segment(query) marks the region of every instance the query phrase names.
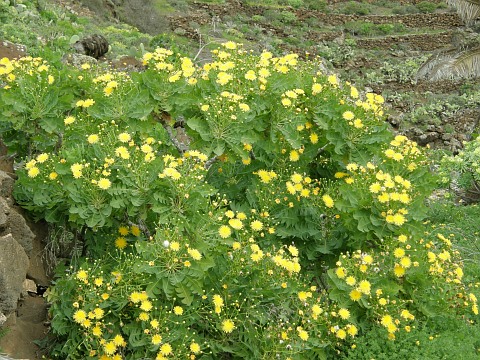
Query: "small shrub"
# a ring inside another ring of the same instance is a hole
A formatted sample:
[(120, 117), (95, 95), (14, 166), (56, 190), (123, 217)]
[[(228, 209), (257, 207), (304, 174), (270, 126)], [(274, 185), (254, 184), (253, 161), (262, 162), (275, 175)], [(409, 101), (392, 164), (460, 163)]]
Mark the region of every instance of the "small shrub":
[(326, 0), (304, 0), (305, 7), (308, 9), (313, 10), (324, 12), (325, 12), (328, 10), (327, 6), (329, 5), (328, 4)]
[(303, 0), (282, 0), (281, 2), (280, 0), (280, 5), (283, 5), (290, 6), (297, 9), (303, 6), (304, 5)]
[(338, 10), (342, 13), (352, 15), (367, 15), (371, 13), (371, 8), (369, 4), (367, 4), (355, 1), (350, 1), (346, 3)]
[(393, 15), (394, 14), (401, 15), (410, 14), (414, 14), (419, 12), (419, 9), (414, 5), (406, 5), (404, 6), (397, 6), (392, 8)]
[(264, 16), (260, 15), (256, 15), (258, 14), (252, 16), (252, 21), (259, 23), (265, 22), (266, 18)]
[(422, 1), (417, 4), (416, 5), (417, 9), (422, 13), (433, 13), (437, 8), (437, 4), (427, 1)]
[(286, 23), (290, 24), (296, 22), (297, 18), (295, 13), (286, 10), (281, 12), (281, 19)]

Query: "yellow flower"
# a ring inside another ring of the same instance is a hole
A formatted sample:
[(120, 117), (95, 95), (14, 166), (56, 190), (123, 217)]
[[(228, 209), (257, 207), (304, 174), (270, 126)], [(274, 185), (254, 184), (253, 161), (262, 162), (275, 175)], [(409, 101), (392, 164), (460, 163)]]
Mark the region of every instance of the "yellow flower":
[(239, 230), (243, 228), (243, 224), (241, 220), (237, 218), (235, 219), (230, 219), (228, 223), (234, 229)]
[(105, 178), (100, 178), (102, 179), (98, 180), (97, 185), (99, 188), (105, 190), (111, 187), (111, 181), (109, 179)]
[(183, 312), (184, 312), (182, 307), (178, 306), (175, 306), (173, 309), (173, 311), (175, 315), (179, 315), (179, 316), (183, 314)]
[(168, 343), (166, 343), (162, 345), (160, 349), (160, 353), (165, 356), (172, 354), (173, 350), (171, 345)]
[(379, 194), (377, 198), (380, 203), (385, 203), (389, 201), (390, 197), (390, 195), (388, 193), (384, 192), (380, 195)]
[(92, 330), (92, 334), (97, 337), (100, 337), (102, 335), (102, 331), (100, 327), (99, 326), (95, 326)]
[(39, 163), (44, 163), (49, 158), (48, 154), (44, 153), (41, 153), (43, 154), (39, 154), (36, 158), (36, 161)]
[(123, 237), (118, 237), (115, 241), (115, 245), (118, 249), (122, 250), (127, 246), (127, 242), (125, 238)]
[(115, 152), (116, 156), (120, 157), (123, 159), (129, 159), (130, 155), (128, 149), (124, 146), (120, 146), (115, 149)]
[(229, 319), (222, 321), (222, 331), (224, 331), (226, 333), (230, 333), (235, 329), (235, 325), (233, 321)]
[(122, 227), (119, 227), (118, 231), (121, 236), (127, 236), (129, 233), (129, 228), (124, 226), (120, 226)]
[(394, 251), (394, 256), (397, 258), (403, 258), (401, 257), (405, 256), (405, 250), (402, 248), (396, 248)]
[(410, 258), (407, 256), (403, 257), (402, 257), (400, 261), (401, 266), (405, 267), (403, 268), (408, 268), (410, 267), (412, 263)]
[(139, 236), (141, 232), (139, 227), (134, 225), (133, 224), (130, 228), (130, 230), (133, 236), (137, 237)]
[(338, 85), (338, 80), (335, 74), (331, 75), (329, 75), (327, 79), (327, 80), (330, 84), (336, 86), (334, 85)]
[(315, 83), (312, 86), (312, 94), (315, 95), (321, 92), (323, 88), (323, 86), (321, 84)]
[(201, 253), (198, 250), (194, 249), (188, 249), (187, 251), (191, 257), (195, 260), (200, 260), (202, 257)]
[(158, 334), (156, 334), (152, 336), (152, 344), (155, 345), (159, 345), (162, 341), (162, 336)]
[(331, 208), (334, 206), (334, 202), (330, 195), (326, 194), (322, 196), (322, 199), (326, 207)]
[(39, 175), (40, 171), (37, 167), (33, 167), (29, 169), (27, 173), (30, 178), (34, 178)]
[(254, 220), (256, 221), (251, 222), (250, 226), (252, 230), (257, 231), (261, 231), (263, 228), (263, 223), (258, 220)]
[(303, 341), (307, 341), (309, 337), (308, 333), (306, 331), (299, 327), (298, 329), (297, 327), (298, 335)]
[(51, 172), (49, 175), (49, 179), (51, 180), (55, 180), (58, 176), (59, 175), (55, 172)]
[(117, 334), (112, 341), (113, 341), (113, 343), (117, 346), (125, 346), (126, 344), (124, 339), (121, 335)]
[(292, 182), (296, 184), (301, 183), (303, 179), (303, 176), (297, 173), (294, 173), (291, 177)]
[(345, 268), (341, 267), (337, 267), (339, 268), (336, 268), (335, 272), (337, 277), (341, 279), (345, 278), (346, 274), (346, 272)]
[(178, 242), (174, 241), (170, 243), (170, 249), (173, 251), (178, 251), (180, 248), (180, 244)]
[(141, 312), (139, 315), (139, 319), (142, 321), (146, 321), (150, 318), (149, 317), (148, 313), (144, 312)]
[(254, 71), (252, 70), (250, 70), (244, 75), (245, 79), (250, 80), (252, 81), (256, 79), (257, 77)]
[(388, 325), (393, 324), (393, 320), (391, 316), (389, 315), (385, 315), (381, 318), (380, 322), (383, 326), (387, 327)]
[(195, 354), (197, 354), (201, 352), (201, 349), (200, 345), (194, 342), (193, 341), (190, 345), (190, 351)]
[(312, 144), (316, 144), (317, 143), (319, 139), (317, 134), (315, 133), (311, 133), (310, 136), (310, 140)]
[(291, 100), (288, 98), (282, 98), (282, 105), (286, 107), (292, 106), (292, 100)]
[(300, 158), (299, 152), (296, 150), (291, 150), (289, 156), (289, 160), (293, 162), (295, 162), (299, 160)]
[(363, 127), (364, 126), (362, 120), (358, 119), (355, 119), (353, 123), (353, 125), (354, 127), (359, 129)]
[(353, 337), (357, 335), (358, 334), (358, 330), (356, 326), (352, 324), (348, 324), (346, 328), (347, 328), (347, 333), (351, 336)]
[(295, 246), (291, 245), (288, 248), (289, 251), (292, 255), (293, 256), (297, 257), (299, 254), (298, 250)]
[(338, 314), (342, 319), (346, 320), (350, 317), (350, 313), (348, 309), (342, 308), (340, 310), (339, 308)]
[(100, 308), (97, 307), (93, 312), (96, 319), (101, 319), (104, 315), (104, 310)]
[(153, 307), (152, 303), (148, 300), (144, 300), (141, 302), (140, 309), (145, 311), (147, 312), (151, 311)]
[(356, 283), (356, 279), (352, 276), (348, 276), (345, 280), (346, 283), (350, 286), (354, 286)]
[(342, 115), (342, 117), (346, 120), (351, 120), (355, 118), (355, 114), (351, 111), (345, 111)]
[(117, 348), (117, 347), (113, 342), (112, 340), (104, 345), (104, 350), (107, 355), (112, 355), (116, 352)]
[(141, 301), (142, 297), (141, 298), (141, 293), (140, 293), (136, 291), (130, 294), (130, 299), (133, 303), (137, 303)]
[(83, 108), (87, 108), (95, 104), (95, 101), (92, 99), (87, 99), (85, 100), (79, 105), (76, 106), (82, 106)]
[(75, 117), (71, 116), (69, 116), (64, 119), (64, 123), (65, 125), (69, 125), (75, 122), (76, 118), (75, 120)]
[(221, 85), (225, 85), (226, 84), (231, 80), (233, 79), (233, 76), (227, 73), (222, 71), (217, 74), (217, 78), (216, 82)]
[(124, 132), (124, 133), (119, 134), (118, 137), (119, 141), (120, 141), (124, 143), (130, 142), (131, 138), (130, 134)]
[(74, 313), (73, 317), (74, 321), (81, 324), (82, 323), (87, 319), (87, 313), (83, 310), (78, 310)]
[(319, 305), (315, 304), (316, 305), (313, 305), (311, 309), (313, 314), (316, 316), (320, 315), (323, 311), (321, 307)]
[[(225, 225), (223, 225), (219, 228), (218, 232), (221, 238), (225, 238), (223, 239), (230, 237), (232, 232), (230, 227)], [(241, 222), (241, 221), (237, 219), (237, 220)]]
[(229, 41), (222, 44), (222, 47), (223, 45), (226, 49), (233, 50), (237, 48), (237, 44), (236, 43), (232, 41)]
[(336, 337), (343, 340), (344, 339), (346, 338), (346, 334), (347, 335), (345, 330), (341, 329), (339, 329), (336, 333)]
[(78, 271), (78, 272), (76, 276), (77, 279), (81, 281), (86, 281), (88, 278), (88, 274), (85, 270), (82, 270)]
[(404, 276), (405, 274), (405, 268), (398, 264), (395, 264), (394, 268), (394, 272), (395, 276), (400, 277)]
[(301, 301), (305, 302), (308, 298), (312, 297), (312, 293), (310, 292), (301, 291), (298, 293), (298, 297), (300, 300)]
[(98, 143), (99, 139), (99, 136), (96, 134), (92, 134), (87, 137), (87, 139), (88, 143), (93, 144)]
[(371, 286), (370, 282), (366, 280), (361, 280), (359, 284), (358, 289), (360, 292), (367, 295), (370, 294), (371, 288)]

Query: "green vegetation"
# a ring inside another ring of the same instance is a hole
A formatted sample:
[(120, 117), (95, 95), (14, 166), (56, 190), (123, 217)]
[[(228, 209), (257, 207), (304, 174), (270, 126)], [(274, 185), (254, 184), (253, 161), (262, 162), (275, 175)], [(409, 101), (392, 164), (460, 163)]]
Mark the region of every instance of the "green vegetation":
[[(214, 30), (200, 26), (206, 45), (195, 62), (198, 48), (180, 32), (148, 36), (129, 26), (118, 24), (92, 28), (88, 19), (65, 14), (55, 7), (46, 7), (31, 24), (38, 32), (35, 36), (27, 30), (27, 20), (17, 21), (11, 6), (0, 8), (11, 16), (2, 29), (6, 38), (18, 37), (31, 44), (32, 58), (0, 61), (0, 132), (11, 153), (16, 153), (18, 179), (15, 190), (16, 200), (34, 217), (51, 223), (50, 249), (67, 242), (73, 248), (70, 261), (57, 267), (58, 275), (47, 297), (51, 304), (52, 325), (48, 348), (52, 358), (135, 358), (270, 359), (278, 355), (283, 359), (342, 358), (348, 359), (477, 358), (480, 345), (476, 339), (479, 290), (478, 205), (458, 206), (456, 194), (478, 188), (478, 140), (470, 142), (456, 158), (421, 148), (403, 135), (393, 134), (385, 122), (385, 101), (416, 104), (417, 110), (404, 116), (420, 126), (426, 121), (440, 122), (464, 109), (478, 106), (478, 90), (467, 84), (462, 95), (441, 102), (437, 94), (426, 94), (423, 106), (410, 94), (386, 93), (385, 98), (361, 87), (413, 83), (413, 76), (426, 55), (407, 53), (408, 58), (379, 57), (379, 50), (359, 49), (359, 38), (420, 31), (397, 24), (376, 24), (358, 21), (327, 29), (331, 31), (347, 30), (345, 38), (336, 42), (301, 42), (308, 28), (300, 29), (296, 8), (319, 6), (319, 10), (362, 15), (375, 12), (382, 4), (350, 2), (333, 9), (322, 3), (291, 1), (271, 4), (282, 8), (220, 22)], [(99, 29), (111, 42), (111, 58), (130, 53), (143, 60), (146, 71), (128, 74), (116, 72), (101, 64), (73, 68), (58, 61), (74, 36), (86, 35), (86, 29)], [(284, 50), (290, 46), (297, 49), (305, 43), (325, 60), (306, 54), (306, 60)], [(249, 51), (251, 35), (261, 37), (271, 51)], [(39, 46), (36, 36), (46, 37), (42, 24), (54, 24), (56, 35), (48, 37), (47, 46)], [(269, 38), (265, 26), (276, 26), (292, 36)], [(359, 58), (379, 61), (370, 71), (355, 66)], [(432, 12), (434, 3), (418, 3), (417, 11)], [(407, 52), (388, 49), (383, 54)], [(232, 40), (218, 45), (217, 38)], [(333, 73), (342, 67), (342, 77)], [(12, 32), (16, 25), (25, 31)]]

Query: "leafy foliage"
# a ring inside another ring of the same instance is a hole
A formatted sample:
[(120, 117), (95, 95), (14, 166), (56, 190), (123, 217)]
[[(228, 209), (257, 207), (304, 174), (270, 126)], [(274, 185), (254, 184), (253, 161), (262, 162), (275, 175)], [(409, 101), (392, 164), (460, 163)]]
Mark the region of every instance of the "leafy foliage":
[[(451, 241), (439, 232), (427, 238), (421, 227), (426, 215), (424, 201), (432, 187), (428, 156), (405, 136), (393, 136), (383, 119), (383, 96), (360, 92), (355, 86), (321, 70), (319, 59), (301, 61), (295, 53), (277, 57), (266, 51), (258, 55), (231, 41), (212, 51), (212, 61), (200, 67), (189, 58), (163, 48), (144, 54), (145, 72), (129, 74), (110, 72), (84, 64), (79, 71), (31, 57), (15, 61), (2, 60), (0, 71), (4, 85), (0, 92), (8, 120), (3, 123), (5, 137), (17, 130), (23, 138), (12, 137), (9, 145), (28, 150), (15, 187), (16, 200), (38, 217), (81, 233), (88, 258), (59, 279), (48, 296), (52, 304), (52, 327), (56, 340), (51, 356), (83, 358), (183, 357), (201, 354), (202, 358), (324, 358), (342, 344), (353, 342), (360, 328), (379, 323), (390, 340), (419, 320), (448, 311), (466, 316), (478, 313), (476, 295), (464, 284), (461, 260), (451, 246)], [(37, 81), (39, 90), (17, 104), (11, 99), (21, 96)]]

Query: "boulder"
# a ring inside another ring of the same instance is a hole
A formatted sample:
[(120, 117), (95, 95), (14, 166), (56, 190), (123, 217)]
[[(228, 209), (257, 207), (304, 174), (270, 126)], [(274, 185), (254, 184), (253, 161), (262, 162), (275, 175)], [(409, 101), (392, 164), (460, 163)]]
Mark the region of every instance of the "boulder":
[(3, 234), (12, 234), (13, 238), (22, 246), (29, 257), (33, 248), (33, 240), (35, 237), (35, 235), (28, 226), (26, 221), (19, 211), (14, 207), (10, 207), (10, 210), (8, 214), (7, 226)]
[(3, 171), (0, 170), (0, 196), (5, 198), (7, 199), (9, 204), (13, 204), (13, 200), (12, 195), (14, 184), (14, 179), (10, 176), (9, 176), (7, 172)]
[(26, 276), (29, 265), (29, 258), (21, 245), (10, 234), (0, 237), (0, 289), (3, 289), (0, 293), (0, 312), (7, 315), (13, 312), (17, 309), (17, 302), (23, 290), (23, 283)]

